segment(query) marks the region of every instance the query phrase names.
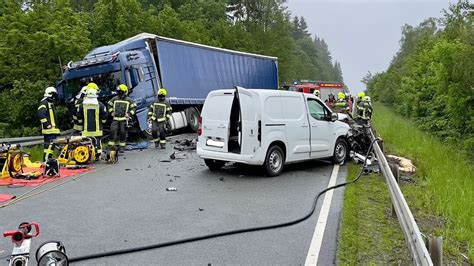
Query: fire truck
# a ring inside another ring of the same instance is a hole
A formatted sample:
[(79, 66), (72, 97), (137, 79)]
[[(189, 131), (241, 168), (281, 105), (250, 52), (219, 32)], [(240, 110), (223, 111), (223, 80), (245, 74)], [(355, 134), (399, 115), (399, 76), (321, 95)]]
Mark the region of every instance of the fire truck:
[(333, 93), (337, 99), (337, 95), (340, 91), (344, 92), (344, 84), (340, 82), (327, 82), (319, 81), (301, 80), (300, 81), (296, 81), (291, 85), (287, 85), (283, 86), (284, 90), (294, 91), (313, 94), (315, 90), (319, 90), (323, 101), (327, 99), (330, 93)]

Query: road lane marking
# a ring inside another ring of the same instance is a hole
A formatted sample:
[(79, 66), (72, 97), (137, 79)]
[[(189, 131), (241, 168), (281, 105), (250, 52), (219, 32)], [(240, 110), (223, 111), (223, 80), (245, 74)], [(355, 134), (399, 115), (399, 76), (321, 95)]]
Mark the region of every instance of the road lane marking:
[[(324, 201), (322, 205), (318, 219), (312, 239), (310, 247), (306, 258), (305, 265), (315, 265), (317, 264), (320, 251), (323, 239), (328, 217), (333, 195), (334, 190), (330, 190), (325, 193)], [(339, 169), (339, 165), (335, 164), (329, 182), (328, 187), (335, 186), (337, 178)]]

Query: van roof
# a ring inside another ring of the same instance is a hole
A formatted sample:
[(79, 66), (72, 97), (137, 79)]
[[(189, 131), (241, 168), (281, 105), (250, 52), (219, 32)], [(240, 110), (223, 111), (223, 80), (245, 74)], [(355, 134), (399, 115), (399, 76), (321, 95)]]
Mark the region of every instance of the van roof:
[[(288, 91), (284, 90), (280, 90), (260, 89), (248, 89), (239, 87), (240, 89), (244, 89), (255, 93), (261, 96), (270, 96), (274, 95), (285, 96), (290, 96), (301, 95), (302, 93), (303, 92)], [(210, 93), (213, 93), (219, 94), (222, 93), (232, 93), (236, 90), (234, 89), (224, 89), (220, 90), (215, 90)]]

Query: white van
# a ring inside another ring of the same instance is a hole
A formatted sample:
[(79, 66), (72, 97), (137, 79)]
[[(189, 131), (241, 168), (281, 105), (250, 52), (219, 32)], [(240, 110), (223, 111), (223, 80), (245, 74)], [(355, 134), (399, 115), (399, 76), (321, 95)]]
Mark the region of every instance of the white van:
[(311, 94), (287, 91), (247, 89), (237, 87), (233, 90), (217, 90), (209, 93), (205, 101), (199, 122), (197, 153), (211, 170), (219, 169), (227, 162), (236, 162), (254, 165), (263, 165), (265, 172), (267, 176), (276, 176), (280, 174), (285, 163), (291, 163), (314, 159), (332, 158), (335, 163), (342, 163), (347, 157), (349, 148), (347, 138), (349, 126), (343, 122), (337, 121), (337, 113), (332, 113), (328, 107), (320, 100)]

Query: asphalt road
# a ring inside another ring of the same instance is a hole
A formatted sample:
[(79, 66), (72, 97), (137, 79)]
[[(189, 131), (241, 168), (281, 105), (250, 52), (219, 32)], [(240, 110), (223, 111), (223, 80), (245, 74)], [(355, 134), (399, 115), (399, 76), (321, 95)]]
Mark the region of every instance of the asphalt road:
[[(12, 230), (22, 221), (37, 221), (41, 229), (41, 235), (33, 240), (32, 254), (42, 242), (49, 240), (61, 240), (66, 247), (68, 256), (72, 257), (175, 240), (230, 230), (278, 223), (293, 220), (305, 215), (311, 207), (314, 196), (328, 185), (333, 166), (330, 162), (317, 161), (288, 165), (281, 176), (273, 178), (264, 178), (258, 168), (229, 165), (219, 172), (210, 172), (194, 152), (176, 153), (177, 159), (164, 162), (174, 150), (171, 144), (166, 150), (149, 149), (141, 151), (127, 151), (118, 164), (111, 166), (100, 164), (103, 168), (60, 186), (0, 210), (0, 231)], [(304, 264), (315, 228), (323, 198), (321, 198), (312, 217), (304, 222), (284, 228), (228, 236), (135, 253), (78, 262), (77, 265), (183, 265), (236, 264), (259, 265), (297, 265)], [(334, 265), (337, 243), (337, 237), (343, 193), (343, 188), (334, 192), (318, 265)], [(0, 258), (3, 262), (11, 250), (11, 243), (6, 238), (0, 241)], [(19, 195), (32, 188), (13, 188), (0, 187), (0, 193)], [(345, 182), (347, 167), (340, 167), (337, 183)], [(167, 192), (166, 187), (177, 187), (176, 192)], [(190, 137), (181, 135), (176, 138)]]

